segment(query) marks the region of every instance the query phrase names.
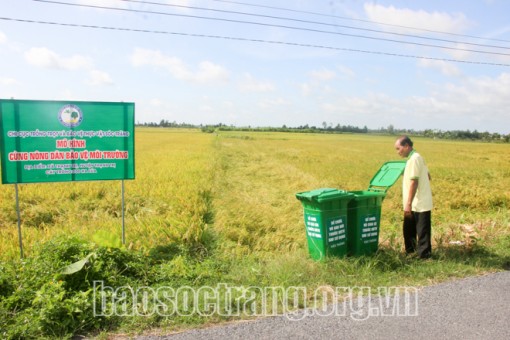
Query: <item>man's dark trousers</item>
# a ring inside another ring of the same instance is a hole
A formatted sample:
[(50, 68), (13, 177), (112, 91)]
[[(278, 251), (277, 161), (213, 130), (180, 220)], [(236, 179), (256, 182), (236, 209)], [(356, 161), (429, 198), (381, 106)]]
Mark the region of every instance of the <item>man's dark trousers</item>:
[(413, 212), (409, 215), (404, 214), (403, 232), (404, 236), (405, 248), (407, 255), (416, 251), (420, 258), (429, 258), (431, 255), (431, 211), (421, 212)]

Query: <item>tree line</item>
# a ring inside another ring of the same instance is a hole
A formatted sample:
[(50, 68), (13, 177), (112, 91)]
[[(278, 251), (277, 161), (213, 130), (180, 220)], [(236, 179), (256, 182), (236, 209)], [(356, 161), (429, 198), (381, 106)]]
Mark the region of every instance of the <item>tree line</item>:
[(280, 127), (265, 127), (237, 126), (220, 123), (216, 124), (198, 124), (172, 122), (163, 119), (158, 123), (154, 122), (144, 123), (138, 123), (137, 126), (172, 128), (188, 128), (201, 129), (202, 132), (209, 133), (213, 133), (217, 131), (235, 131), (258, 132), (282, 132), (305, 133), (351, 133), (374, 134), (380, 134), (401, 135), (405, 134), (438, 139), (465, 140), (510, 143), (510, 134), (505, 134), (464, 130), (457, 130), (449, 131), (427, 129), (419, 131), (411, 129), (397, 129), (392, 125), (375, 129), (370, 129), (366, 126), (361, 128), (356, 126), (336, 124), (335, 126), (330, 123), (323, 122), (321, 126), (311, 126), (307, 124), (294, 127), (283, 125)]

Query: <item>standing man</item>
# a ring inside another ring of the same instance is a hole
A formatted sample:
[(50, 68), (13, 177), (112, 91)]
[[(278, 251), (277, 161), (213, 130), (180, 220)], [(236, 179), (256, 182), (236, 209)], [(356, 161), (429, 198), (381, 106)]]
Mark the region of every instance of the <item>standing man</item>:
[(426, 164), (422, 156), (413, 149), (413, 143), (408, 136), (401, 136), (395, 143), (395, 149), (400, 156), (407, 159), (403, 177), (403, 200), (404, 212), (403, 233), (406, 253), (409, 254), (416, 251), (418, 256), (423, 259), (431, 257), (431, 224), (432, 194), (430, 184), (430, 175)]

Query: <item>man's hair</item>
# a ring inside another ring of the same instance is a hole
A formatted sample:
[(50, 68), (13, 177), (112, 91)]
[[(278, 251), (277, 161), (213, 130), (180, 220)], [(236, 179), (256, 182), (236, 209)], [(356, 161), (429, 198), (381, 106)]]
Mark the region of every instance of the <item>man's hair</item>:
[(410, 145), (408, 146), (413, 147), (413, 143), (411, 139), (407, 136), (403, 136), (399, 138), (400, 144), (402, 146)]

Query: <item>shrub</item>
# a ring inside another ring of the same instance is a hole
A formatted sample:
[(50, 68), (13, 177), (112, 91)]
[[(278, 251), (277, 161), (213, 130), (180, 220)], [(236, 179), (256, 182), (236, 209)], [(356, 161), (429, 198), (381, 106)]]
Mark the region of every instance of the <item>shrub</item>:
[(92, 307), (100, 301), (94, 301), (93, 287), (94, 281), (100, 281), (105, 285), (116, 287), (124, 285), (136, 286), (150, 284), (151, 262), (140, 253), (117, 248), (99, 247), (72, 237), (60, 237), (40, 246), (33, 257), (22, 261), (9, 263), (0, 263), (0, 296), (5, 297), (0, 303), (0, 330), (0, 337), (9, 339), (49, 337), (54, 338), (63, 338), (70, 337), (80, 331), (104, 328), (117, 324), (119, 320), (114, 316), (96, 316)]

